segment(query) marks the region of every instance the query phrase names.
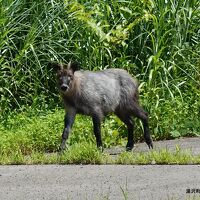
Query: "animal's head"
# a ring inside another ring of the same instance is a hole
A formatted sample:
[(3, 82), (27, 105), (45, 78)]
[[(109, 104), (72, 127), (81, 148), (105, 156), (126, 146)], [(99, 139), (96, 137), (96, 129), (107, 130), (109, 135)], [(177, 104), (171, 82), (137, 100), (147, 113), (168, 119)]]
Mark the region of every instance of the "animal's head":
[(60, 90), (63, 94), (67, 93), (70, 89), (72, 85), (74, 78), (74, 72), (79, 69), (79, 64), (76, 62), (72, 62), (70, 61), (67, 65), (65, 64), (53, 64), (57, 71), (57, 73), (58, 85)]

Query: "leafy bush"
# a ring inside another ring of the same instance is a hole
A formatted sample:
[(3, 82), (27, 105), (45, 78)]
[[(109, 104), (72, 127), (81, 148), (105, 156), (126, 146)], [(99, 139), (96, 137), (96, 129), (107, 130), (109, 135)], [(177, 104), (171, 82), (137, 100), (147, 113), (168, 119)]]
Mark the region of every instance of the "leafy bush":
[[(6, 121), (5, 124), (7, 125), (0, 125), (0, 135), (1, 139), (0, 144), (0, 155), (10, 156), (13, 155), (29, 155), (35, 152), (57, 152), (61, 141), (61, 136), (64, 124), (63, 120), (64, 116), (64, 110), (59, 110), (49, 111), (45, 113), (34, 113), (30, 114), (33, 110), (29, 112), (24, 112), (16, 114), (12, 113)], [(91, 121), (93, 121), (87, 117), (83, 116), (77, 116), (77, 120), (75, 122), (72, 133), (71, 133), (69, 138), (68, 143), (69, 148), (75, 144), (93, 144), (94, 147), (96, 144)], [(103, 141), (105, 147), (109, 147), (113, 145), (117, 145), (121, 144), (126, 136), (122, 134), (116, 130), (111, 130), (113, 124), (115, 124), (115, 120), (106, 120), (105, 124), (103, 127)], [(77, 147), (72, 147), (72, 148), (79, 148)], [(94, 150), (97, 148), (95, 146)]]
[[(16, 137), (20, 145), (18, 145), (20, 151), (29, 152), (34, 146), (34, 149), (51, 151), (56, 148), (58, 139), (54, 132), (60, 132), (61, 122), (52, 125), (51, 119), (47, 117), (43, 122), (45, 126), (38, 123), (36, 117), (34, 124), (30, 123), (26, 128), (22, 127), (23, 118), (14, 119), (13, 110), (25, 112), (30, 105), (33, 110), (41, 110), (45, 112), (61, 105), (59, 96), (56, 87), (54, 71), (48, 63), (52, 61), (63, 62), (75, 59), (81, 62), (83, 69), (95, 70), (113, 67), (125, 68), (140, 80), (141, 101), (145, 108), (150, 114), (150, 126), (154, 139), (160, 139), (199, 134), (200, 108), (199, 98), (200, 80), (200, 26), (200, 2), (196, 0), (183, 0), (171, 1), (167, 0), (127, 1), (96, 1), (74, 0), (70, 1), (56, 0), (47, 1), (1, 0), (0, 17), (1, 29), (0, 46), (0, 102), (1, 122), (7, 127), (11, 122), (16, 129), (10, 128), (12, 140), (6, 143), (0, 141), (4, 145), (10, 145), (11, 150)], [(108, 123), (104, 125), (105, 145), (122, 144), (127, 132), (124, 125), (115, 118), (111, 117)], [(72, 144), (79, 140), (90, 141), (95, 140), (90, 135), (91, 129), (90, 125), (86, 127), (80, 122), (75, 125), (74, 132), (84, 132), (84, 140), (81, 134), (73, 134), (69, 143)], [(141, 140), (142, 128), (138, 122), (135, 132), (137, 140)], [(2, 133), (10, 134), (7, 128), (1, 127), (1, 133), (3, 141), (7, 140)], [(23, 150), (23, 145), (30, 147)], [(113, 136), (118, 139), (113, 141)], [(43, 128), (49, 126), (48, 130)], [(81, 121), (82, 117), (77, 119)]]

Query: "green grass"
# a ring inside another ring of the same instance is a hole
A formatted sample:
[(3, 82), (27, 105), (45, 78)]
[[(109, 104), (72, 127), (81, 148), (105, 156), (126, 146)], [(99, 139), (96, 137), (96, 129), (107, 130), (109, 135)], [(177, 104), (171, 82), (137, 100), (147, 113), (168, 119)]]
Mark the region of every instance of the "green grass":
[[(64, 111), (59, 109), (58, 110), (42, 112), (23, 112), (11, 115), (0, 125), (0, 135), (1, 139), (0, 144), (0, 164), (200, 164), (200, 156), (195, 156), (188, 150), (181, 150), (177, 147), (175, 153), (165, 149), (157, 151), (152, 150), (146, 153), (125, 152), (125, 147), (127, 140), (127, 134), (125, 126), (113, 116), (108, 117), (102, 125), (102, 132), (104, 147), (107, 148), (117, 146), (124, 146), (124, 152), (118, 155), (114, 156), (107, 153), (103, 153), (96, 147), (96, 143), (93, 134), (91, 119), (87, 117), (77, 116), (72, 132), (67, 143), (69, 148), (62, 154), (58, 154), (58, 148), (60, 144), (63, 125), (63, 121)], [(142, 133), (140, 137), (141, 140)]]
[[(56, 0), (39, 0), (28, 2), (21, 0), (1, 0), (0, 13), (0, 130), (0, 154), (20, 160), (25, 155), (31, 155), (36, 152), (53, 152), (57, 150), (62, 130), (63, 118), (63, 111), (60, 111), (61, 101), (58, 94), (55, 73), (49, 63), (53, 61), (62, 62), (67, 62), (71, 59), (78, 60), (81, 64), (82, 69), (97, 70), (113, 67), (125, 69), (140, 81), (140, 100), (150, 117), (150, 129), (154, 140), (170, 139), (182, 136), (193, 136), (200, 135), (200, 56), (200, 0), (183, 0), (171, 1), (167, 0), (125, 1), (74, 0), (70, 1)], [(120, 145), (125, 146), (127, 133), (124, 125), (115, 117), (109, 115), (103, 126), (103, 135), (105, 147)], [(92, 126), (89, 118), (79, 116), (68, 144), (71, 146), (75, 144), (86, 143), (93, 144)], [(142, 140), (142, 127), (137, 120), (135, 135), (136, 142)]]
[(177, 165), (200, 164), (200, 155), (196, 156), (192, 155), (192, 153), (188, 150), (182, 150), (180, 149), (174, 152), (165, 149), (158, 151), (153, 151), (144, 153), (124, 152), (114, 157), (107, 153), (103, 153), (96, 148), (95, 144), (81, 143), (70, 146), (70, 148), (62, 154), (54, 152), (55, 153), (35, 152), (30, 153), (32, 154), (26, 155), (22, 154), (22, 152), (14, 152), (9, 155), (1, 155), (0, 160), (0, 165), (21, 164), (31, 165), (34, 164), (109, 164), (132, 165), (167, 165)]
[[(13, 113), (2, 120), (0, 127), (0, 135), (1, 139), (0, 144), (0, 150), (3, 154), (8, 155), (12, 152), (22, 152), (22, 154), (29, 154), (33, 151), (38, 151), (53, 152), (58, 150), (61, 140), (61, 135), (63, 130), (64, 124), (64, 109), (59, 109), (52, 111), (33, 112), (30, 108), (29, 111), (23, 112), (16, 114)], [(119, 145), (124, 144), (124, 137), (126, 137), (126, 130), (124, 126), (121, 121), (117, 120), (111, 115), (102, 125), (103, 129), (102, 133), (105, 147), (109, 147), (114, 144), (115, 145)], [(88, 117), (77, 115), (73, 130), (68, 141), (69, 146), (73, 144), (82, 142), (95, 143), (95, 139), (93, 133), (92, 120)]]
[[(0, 126), (0, 135), (1, 139), (0, 144), (0, 163), (3, 164), (20, 164), (24, 163), (31, 164), (43, 163), (78, 164), (104, 164), (108, 163), (129, 164), (149, 164), (153, 163), (160, 164), (178, 164), (199, 163), (199, 158), (191, 155), (190, 152), (183, 152), (178, 150), (174, 153), (164, 150), (157, 152), (152, 151), (152, 152), (138, 154), (125, 152), (123, 153), (113, 160), (111, 156), (104, 153), (102, 155), (96, 147), (96, 142), (93, 133), (92, 123), (89, 117), (78, 115), (77, 117), (68, 141), (67, 140), (68, 149), (64, 155), (57, 156), (57, 152), (61, 141), (61, 136), (63, 125), (64, 110), (57, 109), (53, 111), (33, 111), (30, 107), (29, 112), (13, 113), (3, 120)], [(102, 124), (102, 135), (104, 147), (105, 148), (116, 146), (126, 146), (127, 138), (127, 131), (125, 126), (119, 119), (114, 116), (109, 116)], [(142, 130), (139, 122), (135, 131), (136, 141), (143, 140), (142, 135)]]
[(178, 135), (199, 134), (200, 98), (199, 90), (200, 86), (200, 36), (199, 32), (200, 16), (200, 0), (189, 0), (165, 1), (161, 0), (133, 1), (100, 1), (95, 0), (91, 1), (79, 0), (65, 1), (61, 0), (24, 2), (23, 0), (1, 0), (0, 29), (1, 33), (0, 40), (0, 112), (3, 117), (14, 110), (23, 110), (28, 106), (41, 110), (51, 109), (61, 105), (55, 79), (55, 73), (49, 64), (50, 61), (66, 62), (72, 59), (80, 60), (82, 69), (95, 70), (114, 67), (126, 69), (140, 80), (141, 100), (145, 108), (150, 114), (152, 131), (155, 138), (172, 138)]
[(172, 164), (170, 165), (176, 164), (180, 165), (185, 164), (199, 164), (200, 162), (200, 155), (198, 156), (193, 156), (189, 150), (182, 150), (178, 149), (174, 152), (172, 152), (166, 149), (161, 149), (163, 150), (148, 152), (150, 153), (133, 153), (127, 152), (123, 153), (119, 156), (115, 162), (118, 164), (154, 164)]

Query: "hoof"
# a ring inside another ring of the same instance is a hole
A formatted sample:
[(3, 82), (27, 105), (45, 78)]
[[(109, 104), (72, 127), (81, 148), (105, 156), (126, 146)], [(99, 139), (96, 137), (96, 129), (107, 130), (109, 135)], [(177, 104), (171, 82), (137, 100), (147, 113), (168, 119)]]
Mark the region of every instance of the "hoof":
[(153, 149), (153, 143), (151, 142), (152, 143), (147, 143), (147, 144), (149, 148), (149, 149)]
[(153, 149), (153, 142), (151, 138), (152, 137), (148, 137), (144, 139), (146, 140), (145, 141), (149, 148), (149, 149)]
[(68, 149), (66, 145), (61, 145), (58, 150), (58, 153), (61, 154), (62, 154)]
[(134, 145), (130, 146), (126, 146), (126, 151), (132, 151), (132, 150), (134, 146)]
[(101, 152), (105, 151), (104, 150), (103, 146), (100, 146), (96, 148)]

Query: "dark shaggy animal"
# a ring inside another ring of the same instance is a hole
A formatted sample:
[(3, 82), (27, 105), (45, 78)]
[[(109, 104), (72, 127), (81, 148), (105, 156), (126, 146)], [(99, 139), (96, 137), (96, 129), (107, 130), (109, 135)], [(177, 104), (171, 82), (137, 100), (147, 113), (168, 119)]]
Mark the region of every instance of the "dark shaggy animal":
[(93, 121), (94, 134), (96, 138), (97, 147), (102, 147), (101, 130), (101, 122), (106, 115), (110, 113), (114, 113), (127, 125), (128, 131), (128, 142), (126, 146), (126, 150), (132, 150), (134, 143), (133, 133), (134, 125), (132, 117), (137, 117), (142, 120), (144, 131), (144, 138), (149, 148), (153, 148), (152, 140), (150, 135), (148, 121), (148, 115), (139, 104), (138, 85), (137, 81), (130, 76), (125, 70), (119, 69), (108, 69), (94, 72), (88, 71), (78, 70), (79, 67), (77, 63), (69, 62), (69, 65), (58, 64), (54, 64), (57, 69), (58, 83), (64, 103), (66, 113), (64, 121), (64, 128), (62, 136), (61, 150), (65, 149), (66, 142), (75, 119), (76, 114), (78, 113), (91, 116)]

